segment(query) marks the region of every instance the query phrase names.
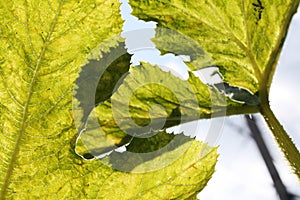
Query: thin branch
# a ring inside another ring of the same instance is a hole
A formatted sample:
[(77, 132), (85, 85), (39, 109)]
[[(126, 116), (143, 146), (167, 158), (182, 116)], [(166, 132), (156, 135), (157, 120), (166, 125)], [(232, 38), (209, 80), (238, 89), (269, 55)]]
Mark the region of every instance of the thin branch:
[(251, 131), (251, 134), (256, 143), (259, 150), (262, 156), (268, 170), (273, 181), (274, 185), (275, 188), (281, 200), (292, 200), (294, 196), (288, 193), (288, 192), (280, 177), (280, 176), (273, 162), (273, 160), (269, 151), (267, 147), (260, 131), (256, 123), (256, 118), (255, 116), (245, 115), (246, 121)]

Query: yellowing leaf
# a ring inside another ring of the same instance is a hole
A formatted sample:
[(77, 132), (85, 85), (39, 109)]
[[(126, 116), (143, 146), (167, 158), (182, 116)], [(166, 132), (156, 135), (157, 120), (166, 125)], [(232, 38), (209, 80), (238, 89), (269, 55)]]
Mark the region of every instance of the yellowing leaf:
[[(160, 130), (180, 124), (200, 119), (204, 119), (231, 114), (253, 109), (256, 105), (250, 106), (239, 103), (232, 100), (223, 93), (219, 92), (215, 87), (211, 87), (201, 82), (199, 78), (192, 73), (189, 74), (189, 78), (186, 82), (168, 72), (164, 72), (157, 66), (154, 67), (147, 63), (142, 63), (142, 65), (129, 68), (129, 74), (124, 78), (123, 83), (116, 91), (109, 100), (99, 104), (92, 112), (87, 121), (86, 130), (80, 135), (76, 151), (83, 156), (89, 151), (94, 155), (101, 155), (130, 142), (128, 149), (135, 149), (142, 152), (148, 149), (135, 140), (141, 140), (145, 146), (149, 145), (148, 150), (153, 149), (153, 144), (145, 139), (152, 136)], [(168, 141), (173, 139), (173, 135), (163, 134), (157, 138), (161, 138), (161, 143), (164, 140)], [(89, 150), (82, 145), (89, 146)], [(160, 143), (157, 143), (155, 147), (159, 147)]]
[(103, 54), (101, 59), (97, 60), (93, 59), (88, 62), (82, 69), (75, 83), (76, 87), (75, 95), (73, 100), (78, 101), (79, 105), (74, 105), (72, 110), (79, 110), (84, 112), (76, 114), (74, 116), (78, 123), (78, 127), (83, 125), (80, 123), (85, 123), (89, 114), (94, 107), (98, 104), (103, 102), (111, 97), (113, 91), (117, 89), (116, 83), (120, 84), (123, 76), (125, 76), (129, 69), (131, 57), (126, 51), (124, 43), (120, 43), (118, 47), (112, 48), (107, 52)]
[[(196, 152), (201, 152), (205, 151), (206, 145), (202, 146), (200, 142), (194, 141), (183, 144), (184, 146), (179, 147), (178, 151), (181, 154), (175, 162), (160, 170), (141, 174), (122, 174), (122, 178), (127, 181), (122, 182), (115, 181), (116, 190), (111, 193), (105, 189), (111, 185), (109, 184), (105, 184), (102, 189), (103, 193), (99, 193), (98, 199), (153, 199), (157, 200), (166, 199), (185, 199), (198, 193), (205, 186), (212, 175), (217, 156), (216, 149), (207, 149), (206, 155), (202, 157)], [(111, 182), (119, 178), (120, 173), (114, 173), (107, 181)], [(156, 162), (162, 162), (164, 158), (162, 157), (158, 157)], [(185, 149), (188, 145), (189, 147), (185, 153), (180, 152), (180, 150)], [(155, 162), (155, 160), (149, 162), (151, 163)], [(173, 151), (170, 155), (174, 155)]]
[[(72, 151), (72, 138), (76, 136), (73, 123), (71, 108), (73, 85), (81, 66), (85, 63), (92, 50), (99, 46), (104, 40), (120, 33), (122, 22), (119, 12), (119, 3), (113, 0), (105, 1), (36, 1), (0, 1), (0, 8), (0, 53), (1, 57), (0, 76), (1, 127), (0, 152), (1, 156), (0, 167), (1, 174), (0, 178), (1, 198), (20, 198), (55, 197), (72, 196), (72, 188), (81, 188), (82, 181), (70, 181), (87, 173), (87, 167), (82, 167), (77, 164), (81, 162)], [(102, 45), (100, 50), (107, 51), (109, 46), (117, 46), (117, 41), (111, 40), (106, 46)], [(83, 196), (82, 189), (74, 196)]]
[[(119, 2), (115, 0), (47, 1), (29, 0), (6, 1), (0, 0), (0, 152), (0, 199), (116, 199), (145, 198), (152, 197), (152, 199), (186, 197), (194, 194), (204, 187), (213, 172), (217, 156), (215, 149), (209, 149), (205, 157), (198, 155), (199, 150), (206, 146), (195, 141), (186, 143), (190, 148), (179, 157), (176, 161), (163, 169), (149, 173), (131, 174), (117, 171), (97, 160), (87, 161), (78, 156), (74, 151), (77, 134), (72, 113), (72, 99), (74, 84), (82, 66), (88, 62), (88, 58), (93, 60), (100, 59), (104, 52), (109, 52), (111, 47), (117, 46), (120, 39), (116, 37), (121, 31), (122, 20), (119, 13)], [(111, 93), (107, 93), (100, 102), (109, 97)], [(173, 191), (169, 193), (160, 193), (166, 189)]]
[[(258, 102), (253, 98), (244, 92), (247, 90), (254, 94), (258, 94), (259, 102), (258, 108), (272, 132), (279, 146), (286, 157), (295, 173), (300, 177), (300, 155), (299, 151), (289, 136), (280, 124), (270, 108), (268, 97), (272, 79), (289, 26), (292, 16), (297, 10), (299, 4), (299, 0), (234, 0), (227, 1), (221, 0), (206, 0), (202, 1), (194, 0), (189, 1), (183, 0), (174, 0), (170, 1), (164, 0), (130, 0), (130, 3), (133, 8), (133, 14), (142, 19), (147, 21), (151, 20), (157, 22), (159, 27), (175, 30), (184, 35), (191, 38), (208, 53), (218, 68), (224, 78), (225, 82), (230, 85), (224, 91), (236, 91), (235, 87), (243, 88), (240, 94), (234, 96), (237, 98), (243, 97), (248, 99), (243, 102), (254, 103)], [(186, 55), (190, 55), (192, 60), (189, 66), (192, 70), (199, 69), (207, 66), (205, 62), (199, 62), (198, 58), (204, 55), (196, 49), (183, 48), (180, 53)], [(157, 36), (154, 40), (163, 53), (165, 48), (177, 42), (176, 37), (164, 40), (158, 31)], [(177, 46), (176, 51), (181, 48)], [(231, 89), (230, 86), (236, 86)]]
[[(159, 27), (169, 28), (177, 31), (191, 38), (201, 46), (205, 51), (209, 53), (215, 63), (219, 68), (226, 82), (230, 83), (231, 85), (246, 88), (254, 93), (265, 83), (269, 87), (276, 64), (274, 62), (278, 57), (290, 20), (300, 1), (287, 0), (289, 1), (278, 0), (274, 1), (268, 0), (250, 0), (242, 1), (238, 0), (226, 1), (215, 0), (195, 1), (175, 0), (171, 1), (163, 0), (158, 1), (152, 0), (144, 0), (142, 1), (130, 0), (130, 3), (133, 8), (133, 14), (146, 21), (152, 20), (157, 22)], [(197, 69), (204, 66), (192, 66)], [(186, 46), (183, 42), (181, 46)]]

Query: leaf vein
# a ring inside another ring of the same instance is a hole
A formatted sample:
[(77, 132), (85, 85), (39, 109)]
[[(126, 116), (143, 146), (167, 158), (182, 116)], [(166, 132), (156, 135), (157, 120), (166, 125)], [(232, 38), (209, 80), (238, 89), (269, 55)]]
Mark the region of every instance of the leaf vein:
[(34, 85), (38, 76), (38, 72), (41, 66), (41, 62), (45, 54), (49, 44), (50, 39), (56, 25), (64, 0), (60, 1), (60, 2), (58, 10), (54, 18), (49, 31), (48, 35), (41, 53), (38, 59), (35, 67), (35, 71), (32, 78), (30, 87), (29, 88), (27, 95), (26, 103), (23, 110), (22, 123), (18, 132), (17, 137), (15, 144), (13, 153), (9, 164), (5, 178), (5, 180), (1, 190), (1, 199), (5, 199), (4, 198), (7, 192), (10, 182), (11, 177), (19, 151), (21, 142), (23, 138), (23, 135), (26, 129), (26, 120), (27, 122), (29, 104), (34, 90)]

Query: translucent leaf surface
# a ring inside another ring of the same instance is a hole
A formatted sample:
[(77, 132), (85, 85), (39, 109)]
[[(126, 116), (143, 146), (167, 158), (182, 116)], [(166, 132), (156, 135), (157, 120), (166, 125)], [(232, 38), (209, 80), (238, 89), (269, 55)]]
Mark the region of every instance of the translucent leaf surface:
[[(130, 0), (130, 3), (133, 8), (133, 14), (144, 20), (157, 22), (159, 27), (175, 30), (186, 36), (191, 38), (202, 47), (204, 51), (208, 53), (218, 68), (224, 78), (225, 82), (232, 86), (225, 88), (224, 92), (231, 91), (240, 93), (232, 95), (237, 99), (244, 98), (248, 98), (243, 102), (247, 102), (251, 104), (259, 102), (259, 110), (273, 134), (275, 139), (294, 171), (300, 180), (300, 153), (292, 140), (277, 119), (270, 108), (269, 97), (269, 91), (273, 76), (277, 63), (292, 17), (297, 10), (299, 4), (299, 0), (235, 0), (228, 1), (220, 0), (189, 1), (183, 0), (174, 0), (170, 1), (166, 0)], [(205, 67), (210, 64), (197, 61), (202, 56), (201, 52), (196, 55), (194, 49), (187, 49), (186, 54), (183, 49), (181, 53), (191, 56), (191, 62), (188, 67), (193, 70)], [(166, 39), (162, 38), (158, 30), (155, 41), (163, 54), (165, 47), (174, 45), (177, 42), (176, 37)], [(250, 97), (246, 90), (250, 91), (253, 94), (258, 94), (259, 101), (254, 98)], [(244, 88), (236, 91), (235, 87)], [(181, 49), (178, 46), (175, 50)]]
[[(269, 87), (276, 64), (277, 59), (291, 18), (297, 7), (300, 1), (287, 0), (289, 1), (278, 0), (274, 1), (270, 0), (248, 0), (242, 1), (238, 0), (228, 1), (215, 0), (211, 1), (195, 1), (175, 0), (171, 1), (163, 0), (158, 1), (152, 0), (146, 0), (140, 1), (134, 0), (130, 0), (130, 3), (133, 8), (133, 14), (142, 19), (147, 21), (151, 20), (157, 22), (159, 27), (166, 27), (177, 31), (191, 38), (201, 46), (205, 51), (209, 53), (212, 59), (219, 68), (225, 80), (231, 85), (245, 88), (254, 93), (258, 91), (260, 86), (265, 85)], [(163, 50), (168, 45), (172, 45), (170, 42), (162, 43), (158, 36), (157, 44), (159, 48)], [(204, 66), (196, 62), (193, 68), (198, 69)], [(190, 55), (190, 48), (185, 55)], [(192, 55), (196, 61), (197, 55)], [(174, 42), (178, 40), (173, 39)]]
[[(82, 69), (75, 83), (76, 86), (74, 100), (79, 102), (79, 105), (73, 105), (73, 110), (80, 110), (83, 112), (74, 116), (79, 123), (85, 123), (89, 114), (94, 107), (99, 104), (110, 98), (114, 90), (122, 83), (122, 79), (126, 76), (126, 74), (129, 70), (131, 57), (126, 51), (124, 43), (120, 43), (118, 47), (112, 48), (107, 52), (103, 54), (101, 59), (95, 59), (89, 60), (89, 63), (82, 67)], [(78, 124), (79, 127), (83, 125)]]
[[(152, 136), (157, 131), (170, 127), (195, 120), (221, 116), (245, 111), (248, 107), (241, 102), (235, 102), (215, 87), (204, 84), (191, 72), (187, 81), (182, 80), (168, 72), (164, 72), (157, 66), (152, 67), (149, 63), (144, 63), (139, 66), (131, 67), (128, 74), (119, 88), (112, 96), (110, 100), (99, 104), (90, 115), (87, 124), (86, 130), (79, 138), (83, 140), (78, 143), (77, 150), (80, 155), (84, 155), (88, 150), (83, 146), (82, 142), (86, 144), (95, 155), (106, 153), (120, 146), (128, 143), (134, 138), (147, 138)], [(163, 138), (172, 140), (172, 135), (167, 134), (160, 136)], [(141, 150), (141, 145), (134, 146), (133, 141), (132, 148)], [(96, 142), (97, 137), (102, 139)], [(149, 149), (153, 148), (149, 143)], [(146, 139), (144, 142), (147, 145)]]
[(93, 59), (98, 59), (102, 57), (102, 52), (107, 52), (112, 47), (118, 45), (118, 37), (112, 40), (105, 40), (120, 33), (122, 22), (119, 12), (119, 2), (114, 0), (49, 1), (26, 0), (28, 1), (0, 1), (0, 147), (0, 177), (1, 199), (105, 199), (143, 199), (147, 198), (156, 199), (187, 197), (194, 194), (203, 188), (213, 171), (217, 156), (215, 149), (210, 149), (208, 154), (204, 157), (197, 154), (203, 146), (198, 142), (187, 142), (190, 148), (173, 163), (164, 169), (146, 174), (133, 174), (118, 172), (97, 160), (87, 161), (76, 155), (74, 151), (77, 134), (72, 113), (72, 97), (75, 81), (81, 67), (88, 62), (88, 58)]

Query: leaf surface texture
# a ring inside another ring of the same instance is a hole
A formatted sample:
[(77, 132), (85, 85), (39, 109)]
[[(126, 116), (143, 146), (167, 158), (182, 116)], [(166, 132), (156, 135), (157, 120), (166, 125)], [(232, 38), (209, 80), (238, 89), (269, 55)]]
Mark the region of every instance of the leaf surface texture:
[[(164, 169), (146, 174), (133, 174), (118, 172), (96, 160), (88, 161), (81, 158), (74, 151), (77, 134), (72, 113), (72, 97), (75, 81), (82, 66), (88, 63), (88, 59), (100, 59), (103, 53), (118, 45), (119, 39), (106, 40), (120, 33), (123, 21), (119, 13), (119, 2), (114, 0), (50, 1), (22, 0), (18, 1), (0, 1), (0, 137), (0, 177), (1, 199), (35, 199), (39, 198), (52, 199), (74, 198), (79, 199), (144, 199), (150, 197), (158, 199), (165, 199), (167, 194), (162, 192), (166, 190), (172, 191), (170, 195), (172, 198), (187, 197), (202, 189), (213, 172), (217, 155), (214, 148), (203, 158), (196, 154), (202, 146), (199, 142), (188, 142), (192, 147), (176, 161)], [(108, 90), (105, 99), (111, 95)]]

